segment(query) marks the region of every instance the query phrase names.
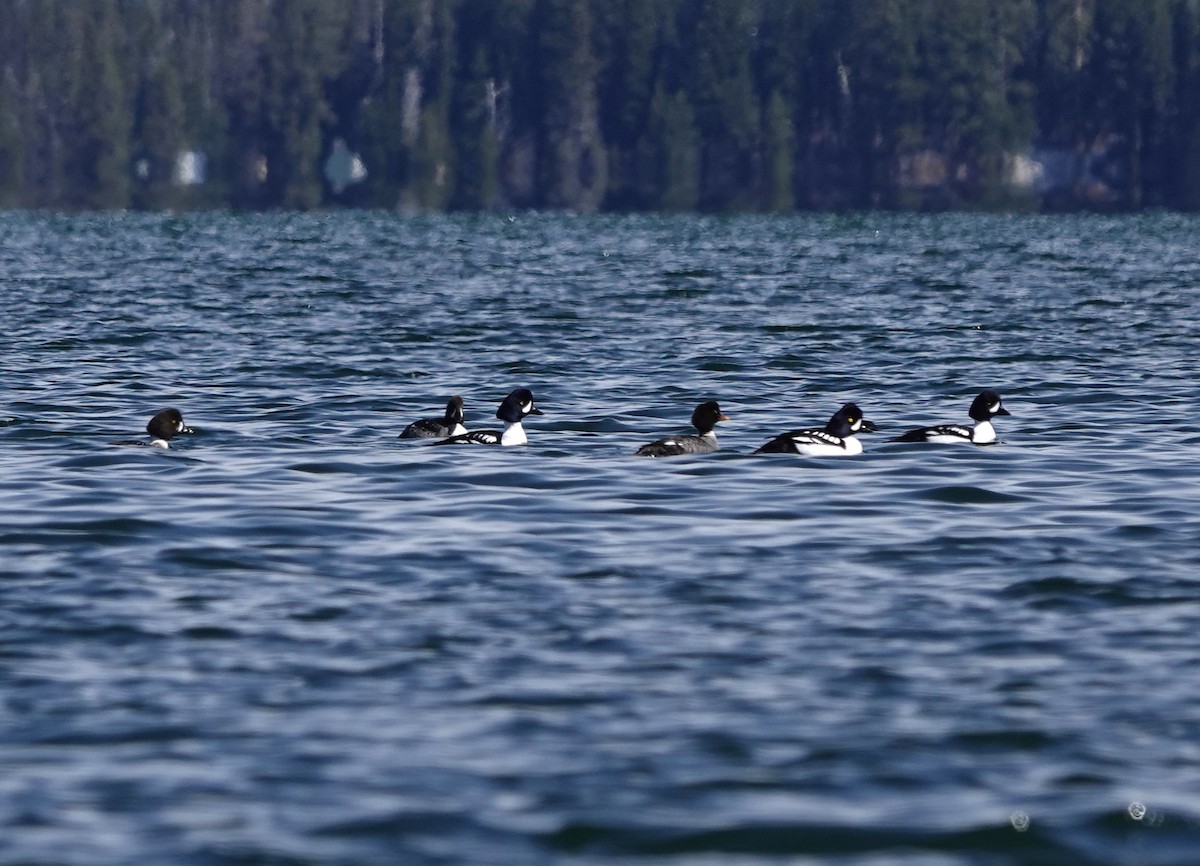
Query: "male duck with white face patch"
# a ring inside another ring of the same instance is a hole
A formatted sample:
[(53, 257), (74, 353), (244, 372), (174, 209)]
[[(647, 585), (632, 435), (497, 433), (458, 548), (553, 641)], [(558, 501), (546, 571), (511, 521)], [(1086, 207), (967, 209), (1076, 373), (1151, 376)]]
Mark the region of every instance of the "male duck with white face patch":
[(495, 445), (510, 446), (527, 444), (527, 438), (521, 422), (527, 415), (543, 415), (542, 411), (534, 407), (533, 394), (529, 389), (519, 388), (510, 393), (500, 405), (495, 416), (506, 424), (503, 430), (485, 430), (471, 431), (435, 442), (434, 445)]
[(154, 415), (147, 425), (146, 429), (151, 438), (150, 442), (139, 440), (126, 440), (109, 443), (113, 445), (130, 446), (148, 446), (169, 449), (169, 440), (180, 434), (189, 434), (194, 432), (185, 425), (180, 410), (173, 408), (167, 408)]
[(855, 403), (846, 403), (833, 415), (824, 427), (796, 430), (781, 434), (757, 449), (754, 453), (789, 453), (813, 456), (850, 456), (861, 454), (863, 449), (856, 435), (860, 432), (875, 432), (877, 428), (874, 423), (864, 418), (862, 412)]
[(974, 399), (968, 414), (977, 423), (972, 427), (952, 424), (931, 426), (910, 430), (892, 441), (905, 442), (960, 443), (982, 445), (988, 445), (996, 443), (996, 434), (990, 419), (999, 416), (1010, 416), (997, 392), (991, 389), (985, 389)]

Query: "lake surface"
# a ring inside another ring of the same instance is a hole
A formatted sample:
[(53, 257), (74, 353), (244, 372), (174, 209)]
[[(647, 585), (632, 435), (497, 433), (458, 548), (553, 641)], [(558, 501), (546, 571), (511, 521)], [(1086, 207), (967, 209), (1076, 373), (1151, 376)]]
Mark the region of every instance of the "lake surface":
[[(1200, 218), (1182, 217), (803, 216), (794, 218), (320, 215), (0, 215), (0, 864), (764, 864), (859, 866), (1200, 863), (1200, 440), (1195, 419), (1200, 362)], [(491, 427), (501, 397), (529, 386), (545, 416), (528, 419), (526, 448), (438, 448), (396, 438), (403, 426), (463, 394), (470, 427)], [(820, 424), (849, 399), (880, 427), (860, 457), (839, 460), (750, 453), (777, 432)], [(1012, 414), (995, 422), (1002, 444), (987, 447), (892, 444), (888, 438), (920, 425), (961, 421), (981, 388), (997, 388)], [(713, 397), (727, 414), (718, 454), (655, 461), (630, 456), (640, 443), (686, 430), (693, 406)], [(116, 447), (162, 407), (177, 406), (194, 429), (170, 450)]]

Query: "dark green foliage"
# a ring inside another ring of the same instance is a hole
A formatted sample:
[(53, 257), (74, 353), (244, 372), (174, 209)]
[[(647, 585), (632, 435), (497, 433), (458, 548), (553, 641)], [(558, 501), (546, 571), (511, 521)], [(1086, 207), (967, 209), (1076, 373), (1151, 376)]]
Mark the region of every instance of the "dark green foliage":
[(499, 192), (498, 139), (498, 87), (485, 47), (474, 43), (467, 49), (470, 62), (455, 93), (451, 124), (458, 131), (456, 169), (457, 176), (452, 203), (455, 208), (470, 210), (490, 209), (497, 204)]
[(700, 197), (700, 138), (691, 104), (681, 90), (668, 94), (661, 85), (656, 91), (651, 104), (651, 114), (645, 148), (650, 154), (645, 173), (646, 201), (655, 209), (670, 211), (682, 211), (693, 210), (698, 206)]
[[(360, 203), (413, 210), (543, 207), (577, 210), (765, 210), (870, 207), (956, 208), (1037, 204), (1050, 208), (1200, 207), (1200, 12), (1192, 0), (346, 0), (17, 0), (0, 4), (0, 206), (90, 208), (223, 206), (292, 209)], [(206, 170), (186, 184), (181, 168), (198, 160)], [(343, 174), (325, 175), (330, 153), (337, 153)], [(347, 163), (367, 169), (347, 183)]]
[(334, 51), (343, 25), (341, 5), (320, 0), (289, 0), (285, 3), (269, 3), (265, 10), (265, 38), (261, 46), (262, 88), (260, 95), (258, 136), (266, 169), (261, 193), (268, 202), (286, 208), (306, 209), (319, 205), (323, 196), (319, 160), (323, 150), (323, 129), (333, 119), (324, 95), (326, 83), (339, 71), (339, 59)]
[(20, 118), (17, 112), (17, 98), (11, 83), (7, 80), (0, 80), (0, 208), (9, 208), (17, 206), (21, 203), (21, 194), (23, 187), (23, 165), (24, 157)]
[(455, 156), (448, 122), (454, 101), (455, 23), (448, 4), (439, 0), (377, 0), (382, 31), (378, 36), (380, 82), (366, 95), (362, 149), (371, 173), (370, 200), (373, 204), (411, 209), (436, 209), (444, 207), (452, 200)]
[(1165, 200), (1168, 205), (1189, 209), (1200, 209), (1200, 13), (1194, 5), (1184, 4), (1176, 9), (1173, 26), (1175, 65), (1177, 70), (1176, 91), (1170, 103), (1175, 107), (1174, 121), (1170, 129), (1169, 142), (1171, 152), (1168, 165), (1180, 167), (1169, 188)]
[(539, 157), (539, 205), (588, 211), (597, 209), (604, 196), (607, 182), (607, 155), (600, 130), (595, 82), (597, 67), (591, 47), (592, 21), (588, 0), (538, 0), (534, 12), (534, 35), (535, 96), (539, 109), (538, 149)]
[(684, 6), (685, 16), (683, 39), (690, 60), (687, 76), (687, 88), (701, 138), (701, 206), (710, 209), (746, 209), (754, 206), (758, 147), (760, 136), (759, 106), (751, 73), (751, 60), (757, 22), (751, 0), (697, 0)]
[(134, 26), (130, 29), (134, 39), (133, 50), (142, 62), (135, 96), (132, 145), (133, 171), (133, 202), (136, 207), (147, 209), (171, 208), (182, 201), (181, 188), (174, 183), (177, 158), (184, 147), (184, 106), (181, 82), (173, 54), (174, 35), (163, 26), (157, 5), (138, 4), (131, 10)]
[(1123, 193), (1122, 197), (1129, 206), (1141, 207), (1145, 195), (1163, 187), (1148, 180), (1147, 176), (1165, 157), (1165, 116), (1174, 88), (1174, 69), (1171, 56), (1170, 21), (1164, 4), (1133, 0), (1097, 0), (1092, 27), (1091, 54), (1086, 67), (1089, 101), (1093, 106), (1092, 131), (1095, 136), (1112, 136), (1122, 140), (1121, 154), (1111, 186)]
[(594, 3), (594, 37), (599, 67), (597, 87), (600, 117), (600, 131), (607, 146), (608, 192), (605, 205), (619, 209), (642, 209), (650, 206), (654, 198), (642, 185), (646, 182), (647, 168), (644, 164), (643, 143), (651, 117), (651, 103), (662, 72), (662, 45), (673, 25), (674, 3), (669, 0), (614, 0), (610, 3)]
[(769, 98), (766, 109), (764, 128), (764, 151), (766, 188), (764, 192), (764, 209), (775, 212), (786, 212), (794, 209), (793, 181), (795, 158), (794, 154), (795, 146), (794, 125), (791, 118), (789, 105), (778, 91)]

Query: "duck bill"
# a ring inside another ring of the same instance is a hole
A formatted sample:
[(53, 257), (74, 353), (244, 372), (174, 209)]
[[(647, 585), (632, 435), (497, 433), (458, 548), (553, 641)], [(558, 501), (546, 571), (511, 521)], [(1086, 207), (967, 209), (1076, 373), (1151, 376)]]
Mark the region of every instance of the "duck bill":
[(864, 418), (861, 422), (860, 432), (873, 433), (878, 431), (878, 427), (871, 421)]

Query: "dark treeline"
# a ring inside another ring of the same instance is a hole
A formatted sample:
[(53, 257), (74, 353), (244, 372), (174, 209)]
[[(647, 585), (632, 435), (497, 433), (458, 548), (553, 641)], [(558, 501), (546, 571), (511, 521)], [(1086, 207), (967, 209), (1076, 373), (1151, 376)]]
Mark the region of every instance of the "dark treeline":
[(627, 210), (755, 210), (984, 207), (1123, 208), (1200, 206), (1200, 3), (1196, 0), (241, 0), (8, 0), (0, 5), (0, 206), (64, 208), (307, 208), (339, 204), (437, 210), (512, 207)]

